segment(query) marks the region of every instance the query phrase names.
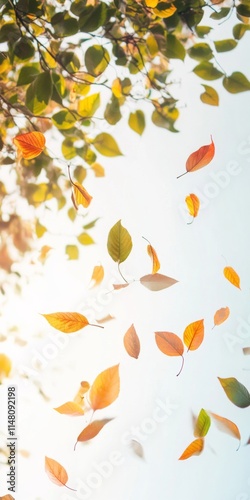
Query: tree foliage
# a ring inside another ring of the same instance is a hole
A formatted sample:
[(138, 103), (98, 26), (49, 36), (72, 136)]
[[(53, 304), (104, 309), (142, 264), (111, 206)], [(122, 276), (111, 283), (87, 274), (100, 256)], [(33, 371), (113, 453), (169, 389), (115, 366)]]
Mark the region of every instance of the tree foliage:
[[(12, 270), (12, 264), (18, 256), (13, 257), (9, 248), (13, 247), (19, 256), (30, 250), (32, 233), (39, 238), (48, 230), (39, 218), (39, 207), (49, 208), (51, 200), (56, 201), (58, 210), (64, 210), (69, 220), (74, 220), (79, 205), (88, 206), (92, 198), (82, 185), (88, 173), (101, 178), (105, 173), (98, 156), (114, 157), (123, 154), (117, 141), (110, 133), (100, 130), (99, 124), (114, 126), (124, 117), (131, 129), (141, 135), (146, 127), (145, 102), (153, 124), (172, 132), (177, 132), (176, 126), (180, 105), (174, 89), (174, 60), (185, 61), (189, 56), (194, 62), (193, 72), (203, 81), (221, 80), (227, 92), (236, 93), (250, 90), (250, 81), (237, 69), (230, 76), (222, 69), (220, 53), (233, 50), (249, 28), (250, 7), (249, 0), (229, 1), (212, 0), (208, 3), (203, 0), (126, 0), (103, 1), (97, 0), (52, 1), (32, 0), (0, 0), (0, 138), (1, 158), (0, 197), (1, 202), (0, 219), (1, 238), (0, 247), (0, 267), (9, 274)], [(23, 157), (13, 140), (17, 135), (33, 131), (39, 132), (61, 144), (61, 157), (57, 159), (49, 147), (35, 157)], [(66, 252), (71, 259), (78, 257), (78, 244), (89, 245), (94, 241), (89, 231), (97, 222), (89, 220), (76, 235), (76, 243), (66, 246)], [(212, 28), (233, 15), (236, 19), (231, 38), (223, 40), (213, 40)], [(23, 222), (12, 196), (33, 207), (33, 223)], [(218, 90), (204, 83), (201, 102), (214, 106), (219, 104)], [(14, 181), (14, 191), (5, 183), (6, 174)], [(124, 105), (130, 102), (134, 110), (126, 114)]]

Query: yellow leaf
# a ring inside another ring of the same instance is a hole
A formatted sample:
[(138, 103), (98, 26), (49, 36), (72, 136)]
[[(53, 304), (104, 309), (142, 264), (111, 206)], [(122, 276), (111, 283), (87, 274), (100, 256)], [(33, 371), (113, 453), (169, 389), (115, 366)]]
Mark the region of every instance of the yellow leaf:
[(185, 344), (188, 348), (188, 352), (190, 350), (196, 350), (201, 344), (203, 340), (204, 336), (204, 321), (203, 319), (192, 323), (187, 326), (183, 334), (183, 339)]
[(119, 99), (120, 98), (123, 96), (122, 85), (120, 78), (116, 78), (113, 82), (112, 84), (112, 88), (111, 88), (113, 93), (115, 97)]
[(89, 397), (91, 406), (93, 410), (101, 409), (106, 407), (113, 403), (118, 396), (119, 395), (120, 387), (119, 368), (119, 364), (118, 364), (105, 370), (98, 375), (92, 385), (90, 391)]
[(44, 262), (46, 259), (50, 250), (53, 248), (47, 245), (44, 245), (41, 249), (40, 251), (39, 260), (44, 263)]
[(6, 355), (2, 353), (0, 353), (0, 382), (4, 377), (8, 377), (11, 371), (12, 365), (10, 358)]
[(46, 457), (45, 458), (45, 470), (48, 476), (51, 481), (59, 486), (65, 486), (68, 480), (68, 475), (66, 471), (62, 465), (56, 461), (50, 458)]
[(56, 408), (54, 408), (58, 413), (73, 416), (81, 416), (84, 414), (84, 410), (83, 409), (80, 405), (75, 402), (71, 401), (69, 401), (60, 406)]
[(157, 5), (159, 1), (160, 0), (145, 0), (145, 3), (147, 7), (151, 8), (155, 8)]
[(223, 323), (228, 318), (230, 313), (230, 309), (227, 307), (223, 308), (222, 308), (218, 310), (217, 310), (214, 316), (214, 326), (217, 326)]
[(87, 318), (81, 314), (76, 312), (58, 312), (56, 313), (46, 314), (42, 314), (52, 327), (65, 333), (72, 333), (82, 329), (89, 324)]
[(229, 266), (226, 266), (223, 272), (225, 277), (231, 284), (240, 289), (240, 278), (239, 276), (233, 268)]
[(80, 385), (79, 389), (75, 397), (74, 398), (74, 403), (76, 403), (81, 407), (85, 406), (84, 405), (84, 394), (89, 391), (90, 385), (87, 381), (82, 381)]
[(105, 175), (105, 171), (104, 169), (100, 164), (96, 162), (91, 165), (91, 169), (93, 170), (96, 177), (104, 177)]
[(190, 215), (194, 217), (194, 218), (197, 217), (199, 210), (200, 205), (200, 201), (198, 197), (195, 194), (191, 193), (190, 195), (186, 197), (185, 201), (187, 205), (188, 210)]
[(92, 197), (83, 186), (76, 181), (76, 182), (73, 183), (73, 194), (76, 207), (78, 207), (78, 205), (81, 205), (85, 207), (86, 208), (88, 207), (92, 199)]
[(124, 346), (126, 350), (129, 355), (130, 356), (137, 359), (139, 355), (140, 351), (140, 341), (133, 324), (132, 324), (125, 334), (123, 340)]
[[(172, 16), (176, 11), (177, 10), (175, 6), (174, 5), (170, 5), (168, 8), (162, 9), (154, 8), (153, 11), (155, 15), (161, 18), (167, 18)], [(160, 2), (156, 5), (160, 6), (158, 5), (164, 2)]]
[(99, 434), (103, 427), (113, 419), (103, 419), (101, 420), (97, 420), (92, 422), (86, 427), (83, 430), (79, 435), (76, 442), (75, 447), (76, 447), (77, 442), (85, 442), (89, 440), (94, 438), (95, 436)]
[(43, 151), (45, 147), (45, 137), (42, 133), (34, 131), (16, 136), (13, 140), (14, 143), (18, 149), (22, 154), (23, 158), (28, 159), (32, 159), (40, 155)]
[(100, 266), (95, 266), (93, 270), (91, 278), (91, 283), (92, 281), (94, 282), (92, 286), (93, 287), (94, 287), (100, 284), (102, 281), (104, 277), (104, 269), (102, 265), (98, 265)]
[(184, 460), (189, 458), (194, 455), (199, 455), (202, 451), (204, 447), (204, 440), (203, 438), (199, 438), (192, 441), (192, 442), (184, 451), (182, 455), (180, 456), (179, 460)]

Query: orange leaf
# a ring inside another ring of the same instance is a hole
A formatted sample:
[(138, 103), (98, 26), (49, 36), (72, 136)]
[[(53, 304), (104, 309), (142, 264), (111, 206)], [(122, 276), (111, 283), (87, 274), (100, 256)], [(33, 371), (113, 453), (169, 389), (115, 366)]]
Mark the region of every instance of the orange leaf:
[(95, 266), (93, 270), (91, 278), (91, 283), (92, 281), (94, 282), (92, 286), (93, 287), (94, 287), (100, 284), (102, 281), (104, 277), (104, 269), (102, 265), (98, 265), (100, 266)]
[(91, 387), (89, 397), (91, 406), (93, 410), (101, 409), (106, 407), (113, 403), (118, 396), (120, 389), (119, 364), (107, 369), (100, 373), (96, 378)]
[(223, 272), (225, 277), (231, 284), (240, 289), (240, 278), (236, 272), (232, 267), (228, 266), (224, 268)]
[(82, 416), (84, 413), (84, 411), (82, 407), (78, 404), (76, 402), (70, 401), (71, 402), (66, 402), (66, 403), (56, 408), (54, 408), (58, 413), (73, 416)]
[(78, 209), (78, 205), (82, 205), (86, 208), (88, 207), (92, 199), (92, 197), (87, 191), (80, 183), (76, 182), (74, 182), (73, 185), (73, 190), (74, 204)]
[(45, 470), (48, 476), (52, 482), (60, 486), (65, 486), (68, 480), (68, 475), (66, 471), (62, 465), (56, 461), (50, 458), (46, 457), (45, 458)]
[(97, 420), (92, 422), (86, 427), (83, 430), (79, 435), (77, 439), (77, 442), (84, 442), (94, 438), (95, 436), (99, 434), (103, 427), (113, 419), (111, 418), (112, 419), (107, 419)]
[(122, 284), (113, 284), (114, 291), (115, 290), (119, 290), (123, 288), (127, 288), (125, 287), (129, 286), (129, 283), (126, 283)]
[(182, 362), (180, 370), (177, 375), (178, 376), (181, 372), (183, 367), (184, 361), (183, 354), (184, 350), (184, 346), (181, 339), (175, 334), (170, 332), (155, 332), (155, 337), (156, 343), (161, 352), (167, 355), (172, 356), (181, 356), (182, 358)]
[(0, 353), (0, 385), (1, 383), (1, 382), (4, 377), (8, 377), (11, 371), (12, 365), (12, 363), (9, 357), (3, 353)]
[(125, 334), (123, 340), (125, 349), (129, 355), (129, 356), (133, 357), (137, 359), (139, 355), (140, 351), (140, 341), (133, 324), (132, 324)]
[(184, 460), (189, 458), (194, 455), (199, 455), (202, 451), (204, 447), (204, 439), (202, 438), (198, 438), (191, 442), (191, 444), (185, 449), (183, 453), (180, 457), (179, 460)]
[(215, 152), (214, 142), (213, 141), (211, 136), (211, 143), (208, 145), (203, 146), (191, 154), (188, 158), (186, 162), (186, 172), (185, 172), (176, 178), (178, 178), (186, 174), (186, 173), (195, 171), (209, 164), (212, 160), (214, 156)]
[(152, 291), (158, 291), (169, 287), (173, 285), (178, 282), (178, 281), (170, 277), (163, 275), (159, 273), (154, 273), (156, 274), (149, 274), (144, 276), (140, 278), (140, 283), (147, 288)]
[(9, 494), (5, 495), (1, 497), (0, 496), (0, 500), (15, 500), (13, 496)]
[(184, 331), (183, 335), (183, 339), (186, 346), (187, 346), (188, 350), (196, 350), (201, 344), (203, 340), (204, 336), (204, 321), (203, 319), (192, 323), (188, 325)]
[(186, 202), (189, 213), (193, 218), (197, 217), (199, 211), (200, 205), (200, 201), (198, 197), (195, 194), (191, 193), (190, 195), (185, 198), (185, 202)]
[(217, 326), (223, 323), (228, 318), (230, 313), (230, 309), (227, 307), (223, 308), (222, 308), (218, 310), (217, 310), (214, 316), (214, 326)]
[(43, 264), (46, 259), (50, 250), (52, 250), (52, 247), (48, 246), (49, 245), (45, 245), (41, 248), (40, 253), (40, 254), (38, 258)]
[(56, 328), (64, 333), (72, 333), (77, 331), (83, 328), (89, 324), (87, 318), (79, 313), (73, 312), (74, 313), (68, 312), (57, 312), (59, 313), (42, 314), (52, 327)]
[(143, 237), (149, 244), (147, 246), (147, 251), (149, 256), (152, 260), (152, 266), (153, 264), (152, 270), (152, 274), (153, 274), (157, 273), (160, 268), (160, 263), (157, 254), (155, 250), (147, 239)]
[(74, 403), (76, 403), (81, 407), (85, 406), (84, 405), (84, 394), (89, 390), (90, 386), (90, 384), (86, 381), (82, 381), (80, 385), (80, 387), (75, 397), (74, 398)]
[(42, 133), (34, 131), (16, 136), (13, 140), (14, 143), (18, 149), (22, 154), (23, 158), (28, 159), (32, 159), (40, 155), (43, 151), (45, 147), (45, 137)]
[(230, 420), (226, 418), (220, 416), (211, 412), (210, 413), (210, 414), (215, 421), (216, 424), (219, 430), (228, 434), (234, 437), (239, 440), (239, 443), (241, 440), (241, 435), (239, 430), (236, 424)]

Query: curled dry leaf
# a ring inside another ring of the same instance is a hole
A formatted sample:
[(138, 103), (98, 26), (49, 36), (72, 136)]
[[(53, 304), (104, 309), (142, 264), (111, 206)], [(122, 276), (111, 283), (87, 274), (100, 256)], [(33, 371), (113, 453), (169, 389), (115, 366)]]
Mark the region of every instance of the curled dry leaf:
[(211, 420), (210, 417), (207, 412), (203, 409), (201, 409), (199, 414), (196, 420), (195, 425), (194, 432), (194, 436), (200, 438), (205, 437), (207, 434), (211, 424)]
[(204, 336), (204, 321), (203, 319), (194, 322), (188, 325), (184, 331), (183, 336), (184, 342), (188, 349), (188, 351), (191, 350), (196, 350), (201, 344), (203, 340)]
[(125, 334), (123, 340), (124, 346), (128, 354), (132, 357), (138, 359), (140, 352), (140, 341), (133, 324), (132, 324)]
[(182, 362), (181, 367), (177, 375), (177, 376), (181, 373), (184, 363), (184, 359), (183, 355), (184, 351), (184, 346), (182, 341), (176, 334), (169, 332), (155, 332), (155, 340), (158, 347), (161, 352), (166, 355), (173, 356), (181, 356), (182, 358)]
[(250, 395), (246, 387), (235, 378), (233, 377), (227, 378), (223, 378), (217, 377), (228, 398), (233, 404), (241, 408), (245, 408), (249, 406), (250, 406)]
[(119, 363), (105, 370), (98, 375), (94, 381), (91, 387), (89, 395), (90, 405), (94, 411), (100, 409), (104, 408), (108, 406), (113, 403), (118, 396), (120, 391)]
[(240, 278), (239, 276), (233, 268), (229, 266), (226, 266), (223, 271), (225, 277), (231, 284), (240, 289)]
[(84, 411), (81, 405), (73, 401), (69, 401), (58, 407), (54, 408), (58, 413), (66, 415), (75, 416), (82, 416), (84, 413)]
[(113, 419), (111, 418), (112, 419), (107, 419), (97, 420), (92, 422), (83, 429), (83, 430), (79, 435), (76, 442), (75, 447), (76, 447), (77, 442), (84, 442), (88, 441), (92, 439), (97, 435), (99, 434), (103, 427)]
[(239, 430), (236, 424), (230, 420), (224, 417), (222, 417), (214, 413), (210, 412), (210, 414), (215, 423), (219, 430), (228, 434), (239, 440), (239, 447), (240, 445), (241, 439), (241, 435)]
[(56, 312), (58, 313), (44, 314), (41, 315), (48, 321), (51, 326), (60, 331), (67, 334), (75, 332), (80, 330), (88, 325), (91, 326), (102, 327), (99, 325), (93, 325), (89, 323), (86, 317), (79, 313), (75, 312)]
[(157, 273), (153, 274), (149, 274), (144, 276), (140, 278), (140, 283), (151, 291), (159, 291), (163, 289), (167, 288), (177, 283), (178, 281), (170, 277)]
[(187, 160), (186, 163), (186, 172), (185, 172), (176, 178), (178, 178), (186, 174), (186, 173), (195, 171), (202, 168), (207, 165), (211, 162), (214, 156), (215, 152), (215, 148), (213, 140), (211, 135), (211, 144), (207, 145), (201, 147), (190, 155)]
[(190, 445), (185, 449), (183, 453), (180, 457), (179, 460), (184, 460), (190, 458), (191, 456), (198, 455), (201, 453), (204, 447), (204, 439), (202, 438), (198, 438), (190, 443)]
[(194, 194), (192, 193), (186, 197), (185, 200), (189, 213), (193, 218), (197, 217), (199, 211), (200, 205), (200, 201), (198, 197)]
[(147, 239), (143, 237), (148, 243), (147, 248), (147, 252), (152, 261), (152, 274), (154, 274), (158, 272), (160, 268), (160, 262), (158, 258), (157, 254), (155, 250)]
[(36, 131), (18, 135), (12, 140), (25, 159), (32, 159), (40, 155), (43, 151), (45, 147), (45, 136), (39, 132)]
[(94, 287), (100, 284), (102, 281), (104, 277), (104, 269), (102, 265), (99, 265), (94, 267), (91, 278), (92, 287)]
[(227, 307), (223, 308), (222, 308), (218, 310), (217, 310), (214, 316), (214, 326), (217, 326), (223, 323), (229, 317), (230, 313), (230, 309)]

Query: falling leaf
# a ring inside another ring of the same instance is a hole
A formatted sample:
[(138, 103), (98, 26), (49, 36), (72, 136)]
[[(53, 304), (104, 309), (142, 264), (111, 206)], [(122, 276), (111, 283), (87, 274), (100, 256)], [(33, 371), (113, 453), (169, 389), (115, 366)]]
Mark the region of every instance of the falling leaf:
[(203, 409), (201, 409), (196, 421), (194, 431), (194, 436), (200, 438), (205, 437), (207, 434), (211, 424), (211, 420), (210, 417), (207, 412)]
[(68, 480), (68, 475), (64, 467), (59, 463), (53, 459), (46, 457), (45, 458), (45, 470), (48, 476), (51, 481), (59, 486), (65, 486)]
[(126, 260), (130, 253), (132, 249), (132, 240), (130, 235), (126, 228), (123, 227), (120, 219), (110, 230), (108, 236), (107, 246), (109, 254), (114, 261), (120, 263)]
[(233, 268), (229, 266), (228, 266), (224, 268), (223, 272), (225, 277), (231, 284), (240, 289), (240, 278), (239, 276)]
[(246, 347), (241, 350), (243, 350), (243, 354), (246, 355), (250, 355), (250, 347)]
[(76, 443), (77, 445), (77, 442), (85, 442), (89, 440), (94, 438), (95, 436), (99, 434), (99, 433), (106, 424), (113, 420), (112, 417), (111, 419), (107, 419), (97, 420), (92, 422), (88, 425), (83, 430), (79, 435)]
[(184, 351), (184, 346), (181, 339), (175, 334), (170, 332), (155, 332), (155, 337), (156, 343), (161, 352), (165, 354), (165, 355), (174, 356), (181, 356), (182, 358), (182, 362), (181, 367), (177, 375), (178, 376), (181, 372), (183, 367), (184, 361), (183, 353)]
[(4, 377), (8, 377), (11, 371), (12, 365), (10, 358), (6, 355), (2, 353), (0, 353), (0, 384)]
[(138, 359), (140, 351), (140, 341), (133, 324), (132, 324), (125, 334), (123, 340), (124, 346), (128, 354), (132, 357)]
[(60, 331), (67, 334), (75, 332), (83, 328), (88, 325), (91, 326), (101, 327), (102, 326), (90, 324), (85, 316), (79, 313), (75, 312), (56, 312), (58, 313), (44, 314), (41, 315), (48, 321), (51, 326)]
[(77, 246), (75, 245), (66, 245), (65, 250), (65, 252), (68, 256), (70, 261), (71, 260), (77, 260), (79, 257), (79, 250)]
[(152, 261), (152, 274), (153, 274), (157, 273), (160, 268), (160, 263), (157, 254), (155, 250), (147, 239), (143, 237), (149, 244), (147, 246), (147, 250), (148, 254)]
[(32, 159), (40, 155), (43, 151), (45, 147), (45, 137), (41, 132), (34, 131), (16, 136), (13, 140), (14, 143), (25, 159)]
[(39, 257), (38, 257), (41, 262), (44, 263), (47, 257), (50, 250), (52, 250), (52, 247), (48, 246), (49, 245), (45, 245), (41, 248)]
[(105, 317), (98, 319), (96, 319), (97, 323), (102, 324), (112, 320), (116, 318), (115, 317), (110, 315), (111, 314), (106, 315)]
[(188, 158), (186, 162), (186, 172), (185, 172), (176, 178), (179, 178), (189, 172), (192, 172), (202, 168), (210, 163), (214, 157), (215, 151), (214, 143), (211, 136), (211, 143), (208, 145), (203, 146), (191, 154)]
[(119, 395), (120, 387), (119, 368), (119, 364), (118, 364), (105, 370), (98, 375), (92, 385), (90, 390), (89, 397), (90, 403), (93, 410), (101, 409), (106, 407), (113, 403)]
[(94, 164), (90, 164), (92, 165), (90, 166), (92, 170), (93, 170), (96, 177), (104, 177), (105, 175), (105, 171), (103, 167), (98, 163), (92, 163)]
[(129, 286), (129, 283), (126, 283), (122, 284), (113, 284), (114, 291), (115, 290), (119, 290), (123, 288), (127, 288), (125, 287)]
[(144, 451), (142, 446), (141, 443), (134, 439), (131, 439), (130, 444), (131, 447), (133, 451), (139, 458), (144, 459)]
[(76, 182), (74, 182), (73, 187), (73, 193), (75, 204), (78, 208), (78, 205), (82, 205), (86, 209), (89, 205), (92, 199), (92, 197), (87, 191), (80, 183)]
[(198, 197), (195, 194), (191, 193), (190, 195), (185, 198), (185, 202), (186, 202), (189, 213), (193, 218), (197, 217), (199, 211), (200, 205), (200, 201)]
[(184, 342), (188, 349), (188, 351), (191, 350), (196, 350), (201, 344), (203, 340), (204, 336), (204, 321), (203, 319), (194, 322), (188, 325), (185, 330), (183, 334), (183, 338)]
[(199, 455), (202, 451), (204, 447), (204, 440), (203, 438), (199, 438), (195, 440), (188, 446), (180, 457), (179, 460), (184, 460), (189, 458), (194, 455)]
[(0, 500), (15, 500), (13, 496), (9, 494), (5, 495), (1, 497), (0, 496)]
[(56, 408), (54, 408), (58, 413), (66, 415), (75, 416), (80, 416), (84, 414), (84, 411), (82, 407), (78, 404), (76, 402), (70, 401), (71, 402), (66, 402), (66, 403)]
[(242, 384), (235, 378), (233, 377), (227, 378), (223, 378), (217, 377), (228, 398), (232, 403), (241, 408), (245, 408), (249, 406), (250, 406), (250, 395), (246, 387)]
[(239, 445), (240, 447), (241, 436), (240, 432), (236, 424), (230, 420), (226, 418), (210, 412), (210, 414), (213, 419), (219, 430), (228, 434), (234, 437), (239, 440)]
[(77, 393), (73, 401), (82, 408), (84, 405), (84, 395), (90, 388), (90, 384), (86, 381), (82, 381), (79, 388)]
[(99, 265), (94, 267), (91, 278), (91, 282), (94, 282), (92, 286), (93, 287), (94, 287), (100, 284), (102, 281), (104, 277), (104, 269), (102, 265)]
[(223, 323), (228, 318), (230, 313), (230, 309), (227, 307), (223, 308), (222, 308), (218, 310), (217, 310), (214, 316), (214, 326), (217, 326)]
[(153, 274), (149, 274), (144, 276), (140, 278), (140, 283), (147, 288), (152, 291), (159, 291), (163, 289), (167, 288), (173, 285), (178, 282), (178, 281), (170, 277), (157, 273)]

